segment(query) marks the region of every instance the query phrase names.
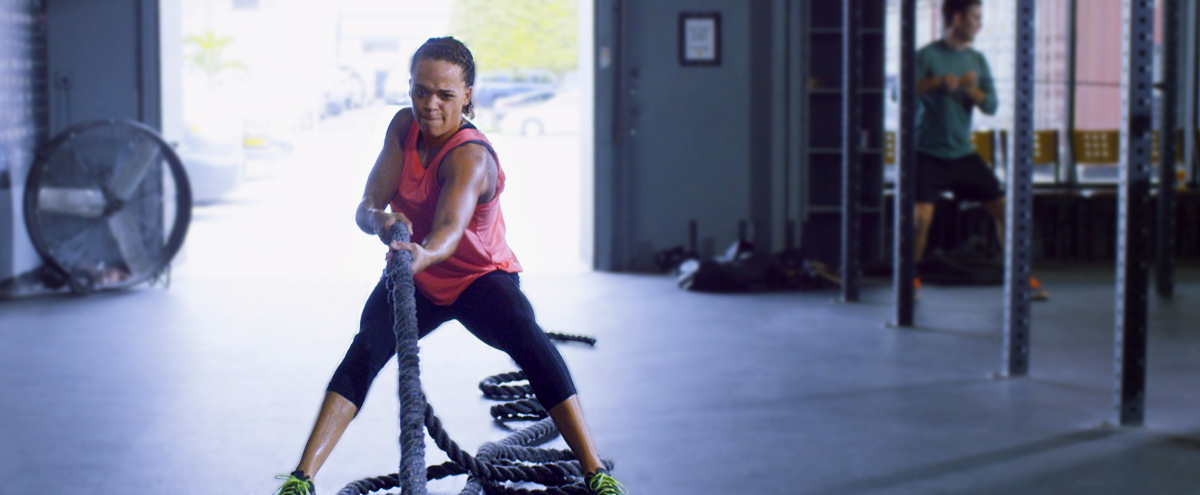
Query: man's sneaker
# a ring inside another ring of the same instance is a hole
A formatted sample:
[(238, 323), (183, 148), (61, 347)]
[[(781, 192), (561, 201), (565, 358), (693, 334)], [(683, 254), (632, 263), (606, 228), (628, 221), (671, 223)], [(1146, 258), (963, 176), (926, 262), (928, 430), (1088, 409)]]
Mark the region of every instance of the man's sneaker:
[(628, 495), (629, 492), (604, 469), (599, 469), (594, 473), (585, 475), (585, 482), (589, 495)]
[(312, 479), (301, 471), (295, 471), (288, 475), (279, 475), (275, 477), (284, 481), (281, 487), (274, 493), (277, 495), (315, 495), (315, 487)]

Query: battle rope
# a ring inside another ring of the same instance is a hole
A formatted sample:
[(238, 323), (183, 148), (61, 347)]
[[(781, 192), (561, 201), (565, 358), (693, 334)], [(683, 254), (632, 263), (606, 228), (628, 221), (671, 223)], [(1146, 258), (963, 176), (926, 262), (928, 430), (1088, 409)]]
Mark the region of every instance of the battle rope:
[[(412, 269), (412, 253), (406, 250), (398, 250), (391, 258), (387, 268), (387, 274), (394, 314), (394, 331), (396, 338), (396, 352), (399, 365), (400, 435), (401, 457), (399, 470), (402, 492), (408, 495), (426, 495), (426, 472), (425, 468), (423, 416), (427, 408), (420, 381), (418, 336), (415, 300), (415, 288)], [(407, 243), (410, 239), (410, 234), (404, 224), (397, 222), (391, 230), (392, 240)]]
[[(529, 384), (515, 384), (526, 379), (522, 372), (503, 373), (485, 378), (478, 385), (486, 398), (510, 401), (491, 407), (491, 414), (496, 421), (537, 421), (500, 441), (485, 444), (474, 457), (461, 449), (442, 428), (441, 422), (425, 399), (420, 383), (417, 328), (415, 312), (415, 287), (412, 282), (411, 253), (402, 249), (390, 258), (387, 273), (395, 316), (394, 324), (400, 373), (399, 387), (401, 435), (401, 459), (398, 473), (359, 480), (346, 485), (337, 495), (364, 495), (370, 492), (400, 487), (404, 495), (425, 495), (427, 480), (465, 474), (470, 475), (460, 495), (502, 493), (516, 495), (588, 495), (582, 483), (582, 468), (569, 450), (535, 448), (555, 438), (559, 433), (548, 413), (535, 399)], [(446, 453), (451, 461), (426, 468), (424, 456), (424, 427), (428, 430), (436, 445)], [(594, 338), (547, 332), (550, 338), (557, 341), (572, 341), (595, 345)], [(392, 227), (392, 239), (408, 243), (409, 233), (401, 223)], [(541, 490), (516, 487), (509, 483), (533, 482), (544, 486)], [(612, 461), (604, 460), (606, 467), (612, 469)]]

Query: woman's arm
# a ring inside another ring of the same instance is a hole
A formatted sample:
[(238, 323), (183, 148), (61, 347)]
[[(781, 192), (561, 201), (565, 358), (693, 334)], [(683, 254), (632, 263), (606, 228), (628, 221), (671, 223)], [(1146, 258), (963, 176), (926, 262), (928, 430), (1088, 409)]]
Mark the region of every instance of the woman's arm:
[(412, 269), (414, 274), (434, 264), (440, 263), (452, 256), (473, 216), (477, 205), (490, 199), (495, 194), (497, 166), (493, 157), (484, 145), (469, 143), (448, 152), (439, 168), (439, 179), (441, 190), (433, 220), (432, 230), (422, 244), (391, 242), (391, 247), (398, 250), (402, 249), (410, 251), (413, 255)]
[(363, 197), (356, 211), (356, 223), (363, 232), (379, 236), (385, 244), (391, 241), (388, 232), (391, 225), (398, 221), (406, 225), (411, 233), (412, 228), (411, 221), (401, 213), (384, 211), (396, 194), (400, 181), (404, 150), (401, 144), (405, 142), (413, 118), (411, 111), (406, 108), (398, 112), (389, 126), (383, 147), (368, 178)]

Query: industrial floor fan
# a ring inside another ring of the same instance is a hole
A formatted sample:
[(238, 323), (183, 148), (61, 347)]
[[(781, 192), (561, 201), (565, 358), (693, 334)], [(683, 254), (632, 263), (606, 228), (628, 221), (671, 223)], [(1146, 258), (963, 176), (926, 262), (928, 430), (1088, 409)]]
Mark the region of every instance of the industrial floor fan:
[(51, 272), (55, 273), (76, 293), (83, 294), (98, 290), (130, 287), (143, 282), (161, 279), (168, 273), (170, 262), (182, 245), (191, 217), (191, 190), (180, 159), (156, 131), (139, 123), (121, 120), (105, 120), (80, 124), (63, 131), (40, 150), (27, 178), (24, 199), (24, 215), (31, 241)]

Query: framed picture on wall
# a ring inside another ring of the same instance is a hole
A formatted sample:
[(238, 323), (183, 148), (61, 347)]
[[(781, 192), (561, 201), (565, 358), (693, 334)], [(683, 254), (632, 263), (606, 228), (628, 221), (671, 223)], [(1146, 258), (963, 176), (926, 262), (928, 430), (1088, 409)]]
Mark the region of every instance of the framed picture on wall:
[(720, 31), (721, 25), (719, 12), (684, 12), (679, 14), (679, 61), (682, 66), (719, 66), (721, 62), (721, 38)]

